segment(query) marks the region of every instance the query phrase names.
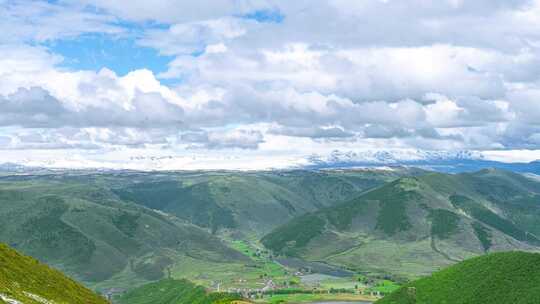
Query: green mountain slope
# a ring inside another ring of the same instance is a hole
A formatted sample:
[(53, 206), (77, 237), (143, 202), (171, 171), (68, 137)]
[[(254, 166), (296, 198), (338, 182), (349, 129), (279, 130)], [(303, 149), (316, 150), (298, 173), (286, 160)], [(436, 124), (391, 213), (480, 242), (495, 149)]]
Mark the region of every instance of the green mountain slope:
[[(122, 201), (107, 188), (100, 185), (98, 180), (89, 181), (78, 177), (28, 177), (16, 179), (3, 179), (0, 183), (0, 241), (7, 243), (19, 250), (61, 270), (92, 286), (100, 282), (114, 281), (119, 284), (141, 283), (162, 278), (167, 268), (171, 267), (178, 259), (186, 258), (203, 261), (236, 262), (245, 260), (244, 256), (226, 246), (218, 239), (203, 229), (181, 221), (174, 217), (140, 206)], [(110, 287), (108, 282), (102, 287)]]
[(353, 198), (361, 192), (383, 184), (405, 174), (414, 173), (419, 170), (396, 169), (395, 171), (370, 170), (317, 172), (313, 171), (269, 172), (212, 172), (200, 173), (196, 172), (161, 175), (139, 175), (129, 180), (115, 181), (114, 191), (121, 199), (166, 212), (214, 232), (224, 228), (261, 236), (281, 224), (297, 216)]
[(251, 262), (248, 257), (227, 245), (219, 238), (225, 234), (236, 239), (260, 235), (296, 216), (356, 195), (360, 192), (416, 170), (375, 171), (371, 170), (317, 172), (303, 171), (281, 172), (165, 172), (155, 173), (133, 172), (49, 172), (41, 174), (20, 174), (0, 177), (0, 241), (61, 270), (91, 287), (99, 290), (137, 285), (160, 279), (170, 272), (176, 277), (187, 277), (198, 282), (209, 281), (191, 265), (225, 269), (232, 273), (244, 271)]
[(470, 259), (435, 273), (429, 277), (423, 278), (406, 285), (375, 303), (379, 304), (441, 304), (445, 303), (462, 304), (472, 303), (477, 304), (527, 304), (540, 303), (540, 254), (520, 252), (506, 252), (504, 253), (496, 253)]
[(241, 296), (227, 293), (208, 293), (202, 286), (197, 286), (186, 280), (177, 280), (167, 279), (147, 284), (137, 288), (123, 295), (118, 299), (118, 303), (123, 304), (223, 304), (230, 303), (236, 300), (241, 300)]
[(85, 287), (63, 275), (62, 273), (47, 266), (30, 257), (21, 254), (5, 245), (0, 243), (0, 303), (9, 303), (10, 300), (15, 300), (25, 304), (61, 303), (75, 303), (104, 304), (109, 303)]
[[(325, 262), (358, 270), (409, 277), (418, 277), (466, 258), (482, 254), (487, 251), (499, 251), (519, 249), (530, 250), (538, 248), (540, 241), (537, 236), (540, 207), (540, 183), (518, 174), (496, 170), (484, 170), (477, 173), (454, 175), (436, 173), (398, 179), (341, 204), (304, 215), (277, 228), (262, 239), (264, 245), (278, 254), (300, 257), (308, 260)], [(498, 187), (505, 187), (503, 192)]]

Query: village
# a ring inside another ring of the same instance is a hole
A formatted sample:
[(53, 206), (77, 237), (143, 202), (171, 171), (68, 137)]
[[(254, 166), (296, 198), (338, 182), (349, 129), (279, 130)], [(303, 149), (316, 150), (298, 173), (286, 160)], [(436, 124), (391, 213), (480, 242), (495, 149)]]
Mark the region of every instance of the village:
[[(210, 292), (237, 294), (256, 303), (276, 303), (275, 299), (299, 298), (304, 299), (344, 300), (373, 302), (396, 289), (398, 285), (388, 279), (371, 277), (327, 265), (276, 256), (258, 244), (245, 241), (226, 239), (230, 246), (247, 256), (251, 262), (243, 265), (245, 271), (235, 271), (234, 275), (220, 276), (219, 272), (201, 273), (193, 280), (203, 286)], [(129, 290), (122, 288), (108, 288), (101, 291), (102, 295), (111, 302)], [(165, 274), (168, 279), (174, 279), (183, 278), (172, 274), (171, 268), (167, 268)]]
[[(210, 290), (217, 292), (225, 292), (239, 294), (245, 298), (258, 302), (265, 303), (271, 297), (293, 295), (324, 295), (331, 299), (333, 295), (337, 298), (346, 296), (350, 299), (368, 301), (374, 301), (383, 297), (388, 286), (376, 280), (366, 278), (361, 275), (353, 275), (342, 277), (320, 273), (313, 267), (301, 264), (285, 265), (285, 263), (266, 250), (262, 249), (258, 246), (244, 241), (234, 241), (234, 247), (248, 256), (255, 262), (272, 265), (281, 269), (283, 273), (277, 276), (265, 273), (261, 274), (256, 283), (246, 278), (239, 277), (228, 282), (222, 281), (215, 281), (211, 283)], [(254, 287), (254, 283), (259, 286)]]

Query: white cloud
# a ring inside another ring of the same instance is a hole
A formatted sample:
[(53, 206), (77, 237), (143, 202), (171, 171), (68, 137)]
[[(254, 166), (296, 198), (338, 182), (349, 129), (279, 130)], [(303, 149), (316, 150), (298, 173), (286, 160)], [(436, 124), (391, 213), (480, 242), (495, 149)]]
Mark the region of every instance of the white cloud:
[(122, 34), (125, 30), (121, 27), (114, 24), (119, 20), (111, 15), (100, 14), (94, 10), (86, 9), (77, 5), (73, 5), (65, 4), (63, 0), (60, 4), (54, 4), (47, 1), (27, 1), (16, 0), (12, 1), (3, 1), (0, 5), (0, 29), (3, 34), (0, 38), (0, 42), (7, 43), (34, 42), (39, 42), (50, 41), (61, 38), (72, 38), (82, 34), (93, 33)]
[(191, 54), (204, 51), (208, 45), (216, 45), (228, 40), (234, 39), (243, 35), (246, 33), (241, 21), (236, 18), (223, 18), (219, 19), (189, 23), (176, 24), (172, 25), (167, 29), (154, 29), (148, 30), (143, 38), (137, 42), (142, 46), (151, 47), (156, 49), (165, 55), (191, 55)]
[(193, 149), (209, 149), (213, 150), (228, 149), (257, 149), (259, 145), (263, 142), (263, 134), (257, 130), (253, 130), (235, 129), (237, 130), (219, 131), (214, 131), (199, 133), (189, 133), (185, 134), (181, 137), (182, 141), (190, 143), (188, 148)]
[(196, 1), (174, 0), (150, 1), (142, 0), (118, 0), (114, 1), (102, 0), (80, 0), (79, 3), (88, 4), (105, 9), (110, 13), (125, 19), (137, 21), (144, 21), (153, 20), (165, 23), (181, 23), (212, 19), (235, 14), (242, 14), (250, 11), (267, 7), (266, 1), (252, 0), (245, 1), (243, 0), (200, 0)]
[[(199, 154), (218, 160), (220, 156), (287, 159), (298, 159), (313, 152), (329, 153), (335, 149), (381, 148), (460, 149), (539, 149), (540, 135), (540, 1), (441, 1), (434, 3), (420, 0), (386, 1), (299, 0), (286, 2), (269, 0), (167, 1), (120, 1), (81, 0), (50, 2), (0, 1), (0, 28), (5, 34), (0, 41), (0, 145), (6, 150), (78, 150), (83, 158), (94, 150), (117, 155), (125, 151), (180, 155), (185, 166), (190, 155)], [(135, 39), (136, 46), (155, 49), (158, 53), (173, 57), (166, 70), (156, 75), (148, 69), (134, 70), (122, 76), (107, 68), (96, 71), (67, 69), (62, 57), (49, 51), (46, 44), (61, 39), (71, 39), (90, 33)], [(279, 20), (257, 20), (255, 12), (263, 15), (265, 10), (279, 14)]]

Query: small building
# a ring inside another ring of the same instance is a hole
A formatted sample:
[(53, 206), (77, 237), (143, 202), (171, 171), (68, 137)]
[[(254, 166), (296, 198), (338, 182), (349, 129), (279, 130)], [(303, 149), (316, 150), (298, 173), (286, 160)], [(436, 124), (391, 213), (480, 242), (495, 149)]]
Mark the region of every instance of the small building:
[(261, 290), (263, 291), (261, 292), (265, 292), (273, 290), (276, 288), (276, 284), (272, 281), (274, 280), (268, 280), (265, 285)]
[(119, 288), (111, 288), (103, 291), (102, 293), (106, 300), (111, 301), (117, 296), (119, 296), (125, 293), (126, 291), (125, 289)]

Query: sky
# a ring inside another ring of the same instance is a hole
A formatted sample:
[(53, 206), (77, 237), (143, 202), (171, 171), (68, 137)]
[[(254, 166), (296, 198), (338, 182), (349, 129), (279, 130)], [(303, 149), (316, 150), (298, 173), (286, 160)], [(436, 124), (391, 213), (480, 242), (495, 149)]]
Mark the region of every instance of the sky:
[(128, 0), (57, 0), (41, 1), (0, 0), (0, 161), (34, 165), (150, 169), (246, 169), (283, 168), (306, 164), (313, 155), (323, 157), (339, 151), (473, 151), (487, 158), (505, 161), (532, 161), (540, 157), (540, 1), (502, 0), (361, 0), (302, 0), (288, 1), (266, 0), (164, 0), (158, 1)]

